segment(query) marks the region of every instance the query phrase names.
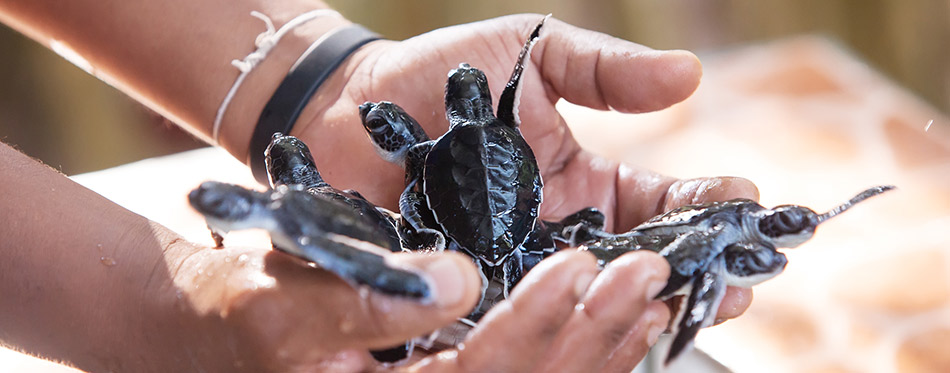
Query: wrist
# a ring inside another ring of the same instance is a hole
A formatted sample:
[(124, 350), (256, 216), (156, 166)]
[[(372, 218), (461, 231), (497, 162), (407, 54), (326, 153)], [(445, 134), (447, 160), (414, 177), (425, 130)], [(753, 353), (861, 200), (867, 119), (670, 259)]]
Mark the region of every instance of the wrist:
[[(379, 55), (378, 50), (396, 42), (384, 39), (380, 39), (365, 44), (348, 56), (332, 74), (327, 78), (309, 101), (299, 117), (290, 134), (299, 138), (307, 138), (309, 133), (317, 132), (320, 125), (333, 123), (336, 118), (358, 118), (357, 106), (363, 103), (360, 96), (365, 93), (359, 88), (347, 88), (354, 87), (354, 80), (357, 86), (361, 85), (360, 79), (370, 75), (368, 71), (374, 63), (373, 56)], [(342, 99), (350, 99), (343, 103), (344, 107), (335, 108), (335, 104)], [(357, 132), (362, 133), (361, 126)], [(359, 92), (349, 92), (355, 89)], [(364, 140), (361, 135), (360, 140)]]
[[(222, 117), (219, 133), (218, 144), (242, 161), (247, 159), (249, 143), (261, 112), (272, 95), (291, 68), (309, 47), (323, 36), (342, 26), (350, 24), (350, 22), (341, 17), (325, 16), (314, 19), (299, 26), (283, 36), (266, 57), (247, 77), (236, 93)], [(292, 16), (282, 18), (272, 17), (274, 24), (277, 28), (294, 18)], [(231, 66), (229, 61), (222, 61), (222, 69), (229, 69), (235, 78), (239, 72)], [(217, 96), (223, 98), (227, 91), (222, 91)], [(209, 133), (213, 119), (208, 122)], [(244, 56), (234, 56), (238, 60)], [(253, 50), (249, 48), (248, 53)]]

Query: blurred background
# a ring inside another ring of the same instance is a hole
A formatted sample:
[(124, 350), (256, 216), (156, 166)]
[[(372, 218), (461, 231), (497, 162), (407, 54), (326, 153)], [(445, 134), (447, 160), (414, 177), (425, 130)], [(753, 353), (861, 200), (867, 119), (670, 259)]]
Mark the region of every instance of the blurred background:
[[(403, 39), (435, 28), (515, 13), (550, 13), (568, 22), (661, 49), (688, 49), (698, 53), (706, 68), (703, 83), (690, 100), (658, 113), (631, 115), (593, 111), (562, 103), (558, 105), (580, 143), (595, 153), (678, 177), (709, 175), (742, 175), (758, 184), (764, 206), (793, 203), (824, 210), (872, 184), (897, 184), (900, 189), (854, 210), (826, 227), (804, 249), (787, 252), (790, 263), (783, 275), (756, 288), (755, 301), (743, 317), (701, 332), (696, 344), (729, 369), (683, 367), (684, 372), (950, 372), (950, 224), (950, 27), (950, 0), (773, 0), (541, 0), (451, 2), (432, 0), (327, 0), (344, 15), (393, 39)], [(70, 175), (116, 166), (143, 158), (204, 146), (165, 120), (33, 42), (0, 25), (0, 139)], [(248, 185), (254, 184), (243, 166), (218, 149), (204, 150), (73, 178), (95, 191), (198, 242), (209, 239), (204, 225), (182, 198), (197, 183), (208, 178)], [(66, 371), (47, 362), (47, 370), (0, 348), (0, 371)]]
[[(568, 22), (657, 48), (692, 50), (702, 55), (740, 45), (806, 34), (826, 36), (944, 113), (950, 112), (950, 0), (899, 1), (895, 0), (854, 0), (846, 1), (800, 0), (768, 1), (746, 0), (584, 0), (523, 1), (483, 0), (456, 3), (437, 0), (329, 0), (328, 2), (353, 21), (363, 24), (391, 39), (401, 39), (444, 26), (521, 12), (548, 13)], [(105, 168), (148, 157), (204, 146), (171, 124), (37, 44), (0, 25), (0, 115), (0, 139), (70, 175)]]

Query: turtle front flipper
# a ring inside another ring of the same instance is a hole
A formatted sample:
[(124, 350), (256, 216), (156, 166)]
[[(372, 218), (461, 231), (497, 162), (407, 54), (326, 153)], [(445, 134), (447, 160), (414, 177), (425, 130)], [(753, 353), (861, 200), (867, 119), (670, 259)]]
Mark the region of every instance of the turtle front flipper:
[(520, 53), (513, 72), (501, 95), (499, 100), (497, 118), (507, 125), (513, 128), (517, 128), (520, 124), (520, 118), (518, 114), (518, 109), (520, 98), (522, 84), (521, 79), (525, 63), (529, 60), (530, 52), (532, 48), (540, 38), (540, 31), (545, 22), (551, 15), (547, 15), (541, 20), (530, 34)]
[(565, 243), (570, 247), (576, 247), (585, 242), (595, 239), (605, 237), (607, 234), (604, 230), (606, 219), (604, 214), (594, 207), (587, 207), (567, 216), (558, 222), (561, 227), (561, 231), (553, 233), (555, 239)]
[[(656, 298), (663, 299), (670, 297), (688, 285), (699, 275), (715, 262), (720, 261), (721, 254), (728, 244), (725, 240), (719, 240), (725, 230), (724, 224), (716, 224), (711, 226), (705, 231), (691, 231), (680, 235), (667, 244), (655, 247), (651, 249), (662, 248), (657, 252), (666, 259), (670, 266), (670, 276), (666, 287), (660, 291)], [(728, 239), (732, 237), (722, 237)]]
[(713, 324), (720, 304), (726, 292), (726, 282), (723, 276), (723, 261), (721, 257), (713, 262), (706, 271), (694, 277), (689, 286), (690, 290), (681, 304), (674, 319), (672, 333), (674, 337), (665, 361), (667, 365), (692, 345), (699, 330)]
[(426, 206), (424, 194), (413, 190), (414, 180), (401, 195), (399, 201), (401, 219), (399, 225), (400, 237), (403, 242), (403, 246), (413, 250), (422, 249), (441, 251), (445, 249), (446, 239), (442, 232), (429, 227), (438, 227), (431, 212)]
[(540, 220), (536, 221), (535, 226), (522, 245), (522, 272), (527, 272), (544, 259), (557, 251), (559, 242), (568, 247), (576, 247), (580, 244), (594, 239), (604, 237), (608, 234), (603, 231), (606, 218), (599, 210), (593, 207), (586, 207), (556, 222)]
[(406, 269), (395, 267), (386, 262), (385, 257), (374, 251), (383, 249), (368, 242), (337, 234), (328, 233), (320, 236), (304, 236), (291, 243), (278, 242), (277, 244), (282, 250), (316, 263), (321, 268), (331, 272), (356, 285), (367, 286), (383, 294), (425, 300), (430, 299), (431, 291), (429, 284), (416, 272)]

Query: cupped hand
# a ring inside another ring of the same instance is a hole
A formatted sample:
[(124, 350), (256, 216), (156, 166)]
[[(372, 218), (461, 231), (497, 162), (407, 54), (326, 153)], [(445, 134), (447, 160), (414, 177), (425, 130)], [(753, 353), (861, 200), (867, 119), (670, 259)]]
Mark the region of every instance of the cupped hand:
[(219, 250), (204, 248), (189, 254), (176, 271), (174, 282), (177, 296), (170, 297), (177, 312), (174, 332), (165, 328), (154, 333), (154, 339), (171, 338), (171, 343), (156, 343), (154, 354), (162, 354), (161, 348), (178, 349), (167, 354), (180, 360), (168, 361), (168, 367), (215, 371), (244, 371), (345, 372), (389, 369), (438, 372), (547, 370), (551, 371), (630, 370), (641, 360), (670, 319), (666, 304), (653, 299), (670, 275), (663, 259), (652, 252), (632, 252), (618, 258), (601, 271), (590, 253), (570, 250), (557, 253), (530, 271), (507, 300), (491, 309), (460, 346), (428, 357), (419, 349), (413, 364), (384, 367), (373, 360), (367, 350), (394, 346), (448, 324), (467, 314), (478, 298), (480, 279), (470, 260), (460, 254), (391, 254), (390, 260), (399, 265), (415, 268), (433, 280), (435, 298), (428, 304), (385, 296), (355, 288), (335, 276), (282, 253), (257, 249), (227, 248)]
[[(537, 157), (545, 185), (541, 217), (552, 221), (587, 206), (596, 206), (608, 216), (607, 229), (623, 232), (658, 214), (683, 205), (738, 198), (758, 199), (758, 189), (745, 178), (717, 177), (681, 180), (593, 155), (579, 146), (554, 104), (561, 98), (587, 107), (633, 113), (662, 109), (685, 99), (696, 89), (703, 71), (696, 56), (686, 51), (660, 51), (549, 19), (545, 25), (522, 78), (524, 84), (519, 107), (522, 132)], [(464, 62), (485, 71), (495, 103), (506, 83), (528, 33), (543, 15), (516, 15), (435, 30), (403, 41), (378, 41), (365, 46), (319, 91), (314, 103), (317, 108), (309, 118), (303, 118), (294, 133), (312, 146), (319, 169), (333, 186), (356, 189), (376, 203), (393, 209), (404, 186), (404, 171), (400, 166), (387, 163), (376, 154), (359, 121), (357, 106), (366, 101), (393, 100), (419, 121), (433, 139), (447, 131), (444, 104), (444, 85), (448, 71)], [(743, 312), (751, 301), (751, 290), (730, 287), (718, 313), (718, 319), (734, 318)]]
[[(391, 347), (439, 328), (470, 312), (478, 299), (481, 280), (470, 259), (459, 253), (446, 253), (438, 255), (414, 254), (393, 254), (389, 259), (394, 265), (415, 269), (433, 283), (432, 300), (424, 302), (382, 295), (369, 290), (356, 288), (329, 272), (314, 268), (301, 260), (277, 251), (230, 247), (222, 249), (200, 248), (185, 257), (173, 277), (177, 295), (173, 300), (176, 317), (174, 324), (179, 326), (174, 333), (164, 330), (156, 335), (174, 335), (173, 343), (155, 344), (165, 348), (179, 348), (181, 352), (169, 354), (178, 358), (191, 357), (194, 363), (192, 370), (213, 371), (283, 372), (365, 371), (375, 364), (367, 351)], [(169, 361), (169, 366), (182, 366)]]
[[(660, 52), (550, 19), (526, 69), (520, 105), (521, 131), (536, 154), (545, 184), (541, 216), (552, 221), (587, 206), (596, 206), (608, 216), (608, 229), (622, 232), (657, 214), (681, 205), (741, 197), (757, 199), (757, 190), (749, 181), (737, 178), (708, 178), (679, 180), (595, 156), (579, 147), (554, 105), (561, 98), (589, 107), (634, 112), (657, 110), (683, 100), (696, 89), (702, 70), (696, 57), (686, 52)], [(640, 360), (669, 321), (669, 309), (653, 298), (670, 273), (664, 260), (652, 252), (628, 252), (600, 272), (590, 254), (568, 250), (544, 261), (527, 274), (508, 300), (495, 306), (460, 346), (423, 359), (405, 368), (431, 371), (629, 370)], [(399, 42), (378, 40), (361, 49), (319, 90), (310, 110), (291, 133), (309, 144), (320, 172), (330, 184), (342, 189), (353, 188), (379, 205), (395, 209), (404, 184), (404, 170), (376, 154), (360, 123), (357, 106), (366, 101), (393, 100), (419, 121), (433, 139), (446, 131), (443, 88), (447, 72), (464, 62), (485, 71), (496, 103), (528, 32), (539, 22), (541, 15), (519, 15), (442, 29)], [(236, 338), (259, 341), (248, 354), (269, 369), (339, 371), (379, 369), (366, 350), (388, 347), (448, 324), (469, 311), (481, 286), (471, 262), (459, 262), (455, 284), (463, 294), (453, 303), (420, 304), (356, 290), (328, 273), (316, 271), (275, 252), (266, 263), (235, 272), (235, 281), (221, 286), (239, 291), (209, 291), (209, 308), (223, 314)], [(742, 313), (751, 299), (751, 291), (730, 288), (719, 310), (718, 318), (732, 318)], [(443, 259), (464, 260), (452, 252), (430, 256), (419, 254), (393, 255), (424, 271)], [(229, 299), (216, 294), (233, 294)]]

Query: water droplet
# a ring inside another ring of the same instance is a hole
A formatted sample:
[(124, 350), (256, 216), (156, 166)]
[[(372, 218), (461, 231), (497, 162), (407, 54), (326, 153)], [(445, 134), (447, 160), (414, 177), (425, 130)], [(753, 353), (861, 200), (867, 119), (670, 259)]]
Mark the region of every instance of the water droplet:
[(230, 263), (232, 260), (231, 256), (226, 256), (224, 260), (226, 264), (227, 263)]
[(237, 259), (239, 263), (243, 263), (247, 261), (249, 258), (250, 257), (246, 254), (240, 254)]
[(96, 245), (98, 251), (102, 252), (103, 248), (103, 245), (101, 243)]
[(200, 275), (204, 273), (204, 272), (203, 268), (199, 268), (198, 270), (197, 268), (197, 274)]
[(116, 260), (115, 259), (110, 257), (103, 256), (101, 257), (100, 258), (100, 263), (108, 267), (111, 267), (117, 264)]
[(458, 350), (446, 350), (441, 352), (437, 355), (437, 359), (442, 360), (454, 360), (457, 358), (458, 354)]

